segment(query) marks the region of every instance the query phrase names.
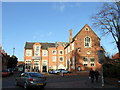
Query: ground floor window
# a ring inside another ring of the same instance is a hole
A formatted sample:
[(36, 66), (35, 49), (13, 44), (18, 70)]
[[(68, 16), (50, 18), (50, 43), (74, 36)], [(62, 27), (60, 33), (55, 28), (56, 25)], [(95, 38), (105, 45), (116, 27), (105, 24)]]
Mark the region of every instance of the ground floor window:
[(88, 66), (88, 64), (84, 64), (84, 66)]
[(28, 72), (31, 71), (32, 67), (31, 64), (32, 66), (31, 61), (32, 60), (26, 60), (25, 68)]
[(95, 58), (93, 57), (84, 57), (83, 60), (83, 65), (86, 66), (95, 66)]
[(34, 64), (33, 71), (39, 72), (40, 70), (40, 64), (39, 60), (34, 60)]
[(47, 72), (48, 70), (48, 65), (47, 67), (48, 63), (47, 65), (47, 60), (42, 60), (42, 72)]

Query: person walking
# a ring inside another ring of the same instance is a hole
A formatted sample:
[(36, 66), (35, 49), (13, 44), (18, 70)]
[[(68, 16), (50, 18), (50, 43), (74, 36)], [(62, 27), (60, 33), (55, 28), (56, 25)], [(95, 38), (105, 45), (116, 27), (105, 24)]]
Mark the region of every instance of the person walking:
[(92, 68), (91, 68), (89, 72), (89, 76), (91, 80), (91, 83), (94, 83), (94, 72)]
[(100, 75), (98, 70), (96, 69), (94, 73), (95, 75), (96, 82), (98, 83), (98, 81), (99, 75)]

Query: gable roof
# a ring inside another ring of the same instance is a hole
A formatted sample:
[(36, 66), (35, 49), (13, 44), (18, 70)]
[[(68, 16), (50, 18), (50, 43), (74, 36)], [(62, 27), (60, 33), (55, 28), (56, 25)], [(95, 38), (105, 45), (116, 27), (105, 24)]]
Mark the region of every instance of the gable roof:
[(100, 41), (100, 39), (96, 34), (90, 27), (87, 23), (76, 35), (72, 38), (72, 42), (68, 43), (65, 48), (69, 46), (69, 44), (73, 42), (77, 36), (83, 29), (84, 28), (87, 26), (88, 26), (99, 39)]
[(73, 39), (74, 41), (76, 37), (83, 29), (84, 28), (87, 26), (91, 29), (96, 36), (100, 39), (96, 34), (90, 27), (88, 24), (87, 24), (74, 36)]
[[(64, 48), (67, 44), (67, 42), (58, 42), (54, 43), (40, 43), (42, 49), (48, 49), (50, 47), (57, 47), (60, 43)], [(33, 45), (37, 42), (26, 42), (25, 47), (25, 49), (33, 49)]]

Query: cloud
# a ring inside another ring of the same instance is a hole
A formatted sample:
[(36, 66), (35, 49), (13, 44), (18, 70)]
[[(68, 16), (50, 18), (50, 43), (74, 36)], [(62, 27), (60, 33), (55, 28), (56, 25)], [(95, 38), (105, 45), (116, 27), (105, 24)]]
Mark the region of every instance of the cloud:
[(61, 4), (59, 7), (60, 11), (63, 12), (66, 7), (65, 4)]
[(66, 7), (65, 4), (60, 2), (61, 3), (55, 3), (54, 2), (53, 7), (55, 10), (60, 10), (58, 11), (63, 12), (64, 11)]
[(34, 36), (33, 35), (33, 39), (36, 39), (38, 37)]
[(40, 35), (37, 34), (33, 36), (33, 39), (42, 38), (48, 37), (52, 36), (53, 33), (51, 32), (50, 32), (43, 34), (38, 34)]
[(51, 36), (52, 34), (52, 32), (48, 32), (47, 35), (47, 36)]
[(53, 8), (60, 11), (61, 12), (65, 11), (66, 8), (70, 8), (79, 7), (81, 6), (81, 3), (80, 2), (72, 3), (58, 2), (60, 3), (55, 3), (53, 4)]

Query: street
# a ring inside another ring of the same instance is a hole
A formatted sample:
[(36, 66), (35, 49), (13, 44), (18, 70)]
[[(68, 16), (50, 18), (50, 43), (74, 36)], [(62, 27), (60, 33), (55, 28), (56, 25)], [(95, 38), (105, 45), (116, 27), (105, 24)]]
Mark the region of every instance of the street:
[[(91, 81), (89, 80), (87, 75), (82, 75), (82, 74), (80, 75), (71, 75), (67, 76), (53, 75), (49, 75), (45, 76), (47, 77), (47, 86), (46, 84), (45, 88), (102, 88), (101, 85), (101, 81), (100, 79), (98, 83), (94, 82), (94, 83), (89, 82)], [(2, 81), (2, 88), (4, 89), (8, 88), (6, 89), (12, 88), (12, 89), (16, 88), (18, 89), (22, 89), (22, 87), (18, 86), (16, 86), (14, 85), (15, 81), (15, 77), (19, 75), (19, 73), (17, 72), (15, 72), (14, 75), (12, 75), (8, 77), (4, 77)], [(111, 88), (115, 89), (116, 87), (109, 85), (105, 84), (104, 88)]]

